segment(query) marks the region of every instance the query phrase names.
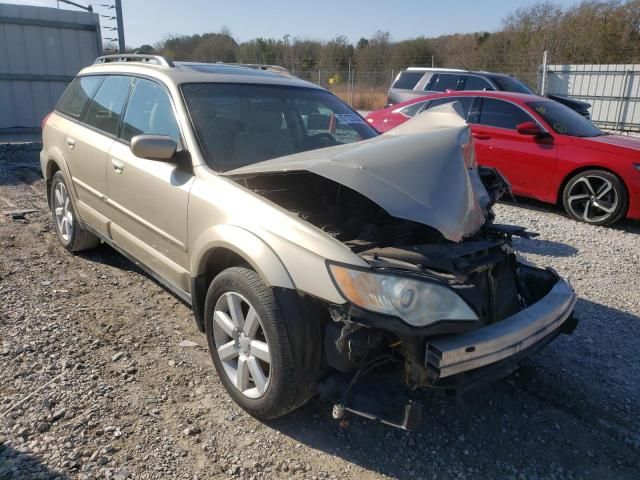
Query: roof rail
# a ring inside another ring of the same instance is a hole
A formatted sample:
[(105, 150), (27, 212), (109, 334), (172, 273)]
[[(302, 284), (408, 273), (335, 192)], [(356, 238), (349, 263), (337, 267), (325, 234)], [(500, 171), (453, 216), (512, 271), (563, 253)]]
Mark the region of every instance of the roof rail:
[(98, 57), (94, 62), (94, 64), (102, 64), (118, 62), (134, 62), (153, 63), (160, 66), (169, 67), (173, 67), (174, 65), (172, 61), (160, 55), (140, 54), (115, 54), (111, 55), (106, 55)]
[(275, 65), (261, 64), (232, 63), (227, 63), (227, 65), (232, 65), (246, 67), (260, 70), (271, 71), (273, 72), (291, 76), (292, 75), (289, 70), (283, 67)]
[(426, 67), (409, 67), (405, 70), (412, 71), (440, 71), (444, 72), (448, 71), (453, 72), (469, 72), (469, 70), (450, 68), (427, 67)]

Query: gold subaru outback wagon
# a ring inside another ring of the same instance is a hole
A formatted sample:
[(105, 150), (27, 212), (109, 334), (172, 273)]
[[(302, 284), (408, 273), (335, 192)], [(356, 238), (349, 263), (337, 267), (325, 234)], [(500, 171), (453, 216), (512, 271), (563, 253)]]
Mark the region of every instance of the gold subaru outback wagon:
[(469, 129), (453, 105), (436, 108), (381, 136), (335, 95), (278, 67), (177, 62), (150, 55), (102, 56), (78, 74), (44, 123), (41, 167), (48, 186), (48, 199), (59, 240), (70, 253), (85, 250), (104, 242), (134, 261), (193, 309), (198, 328), (205, 333), (214, 366), (228, 393), (245, 410), (261, 420), (285, 415), (318, 393), (332, 401), (336, 419), (350, 411), (410, 430), (420, 422), (421, 408), (413, 393), (420, 388), (449, 388), (462, 392), (512, 373), (521, 361), (563, 332), (570, 334), (576, 323), (572, 313), (576, 298), (572, 288), (551, 269), (541, 269), (518, 259), (511, 246), (511, 237), (532, 235), (523, 228), (495, 223), (491, 205), (510, 187), (497, 171), (477, 167)]

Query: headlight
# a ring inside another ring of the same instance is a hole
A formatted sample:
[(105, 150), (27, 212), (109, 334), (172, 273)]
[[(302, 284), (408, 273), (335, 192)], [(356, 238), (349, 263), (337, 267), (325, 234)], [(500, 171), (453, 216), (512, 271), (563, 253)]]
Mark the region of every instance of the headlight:
[(463, 321), (478, 320), (477, 316), (469, 306), (452, 290), (435, 282), (404, 277), (350, 269), (330, 264), (329, 269), (332, 276), (342, 295), (351, 303), (366, 310), (399, 317), (408, 324), (418, 327), (425, 326), (438, 321), (447, 320), (458, 320)]

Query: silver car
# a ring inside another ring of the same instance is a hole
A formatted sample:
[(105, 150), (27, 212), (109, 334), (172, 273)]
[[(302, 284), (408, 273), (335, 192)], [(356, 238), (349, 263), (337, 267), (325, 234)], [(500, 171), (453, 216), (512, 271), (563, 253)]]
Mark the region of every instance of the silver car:
[[(502, 91), (526, 94), (535, 94), (527, 85), (513, 76), (483, 71), (470, 71), (457, 69), (418, 67), (410, 67), (398, 73), (388, 91), (387, 102), (388, 106), (437, 93), (452, 91)], [(563, 104), (589, 120), (591, 104), (576, 99), (554, 94), (547, 94), (546, 97)]]
[(576, 324), (571, 315), (576, 298), (570, 286), (553, 272), (520, 262), (511, 247), (512, 235), (529, 235), (523, 228), (494, 224), (491, 206), (508, 187), (496, 171), (477, 168), (469, 128), (451, 106), (433, 110), (384, 135), (378, 135), (360, 116), (331, 93), (277, 69), (252, 66), (171, 62), (161, 57), (142, 55), (105, 56), (80, 72), (44, 123), (41, 165), (48, 187), (48, 198), (60, 243), (71, 253), (106, 243), (134, 261), (193, 309), (198, 328), (206, 335), (213, 363), (230, 396), (249, 413), (261, 419), (276, 418), (298, 408), (317, 392), (333, 401), (335, 418), (348, 410), (410, 429), (420, 421), (420, 405), (412, 399), (413, 390), (427, 386), (462, 391), (511, 373), (522, 359)]

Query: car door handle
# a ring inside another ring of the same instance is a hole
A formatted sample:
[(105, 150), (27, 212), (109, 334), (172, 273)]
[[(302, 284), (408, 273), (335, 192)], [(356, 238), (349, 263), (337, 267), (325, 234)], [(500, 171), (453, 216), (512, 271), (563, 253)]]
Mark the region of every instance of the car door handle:
[(69, 137), (67, 137), (66, 140), (66, 142), (69, 148), (73, 149), (75, 147), (76, 143), (76, 142), (73, 138)]
[(124, 163), (114, 159), (111, 160), (112, 166), (116, 174), (121, 174), (123, 171), (124, 167)]
[(482, 140), (489, 140), (491, 137), (489, 135), (485, 134), (474, 133), (473, 136), (475, 139)]

